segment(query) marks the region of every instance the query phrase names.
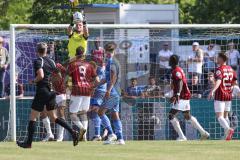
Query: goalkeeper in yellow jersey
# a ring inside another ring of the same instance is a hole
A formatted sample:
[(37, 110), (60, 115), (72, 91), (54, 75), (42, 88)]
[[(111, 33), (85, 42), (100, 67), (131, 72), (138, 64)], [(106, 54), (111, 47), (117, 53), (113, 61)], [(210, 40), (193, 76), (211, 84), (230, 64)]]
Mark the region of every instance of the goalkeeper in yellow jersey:
[(74, 58), (75, 57), (76, 49), (80, 46), (84, 48), (85, 52), (84, 54), (86, 54), (87, 48), (87, 41), (89, 34), (88, 29), (86, 24), (86, 20), (82, 14), (83, 13), (77, 12), (75, 12), (72, 17), (71, 23), (67, 30), (69, 38), (68, 47), (69, 55), (70, 59)]

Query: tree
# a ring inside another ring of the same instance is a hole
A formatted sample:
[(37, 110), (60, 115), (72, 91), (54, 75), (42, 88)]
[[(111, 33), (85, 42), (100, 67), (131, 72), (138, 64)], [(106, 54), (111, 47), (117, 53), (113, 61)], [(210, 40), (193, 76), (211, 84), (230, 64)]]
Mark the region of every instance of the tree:
[(30, 10), (32, 6), (33, 0), (3, 0), (0, 4), (1, 13), (0, 18), (0, 29), (4, 29), (5, 30), (9, 29), (9, 24), (12, 23), (30, 23), (29, 18), (31, 14)]

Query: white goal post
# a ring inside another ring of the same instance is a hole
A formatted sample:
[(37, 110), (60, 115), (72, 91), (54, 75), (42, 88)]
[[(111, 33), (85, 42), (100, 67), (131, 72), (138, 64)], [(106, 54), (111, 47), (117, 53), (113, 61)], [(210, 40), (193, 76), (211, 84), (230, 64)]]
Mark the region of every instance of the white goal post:
[[(8, 130), (10, 138), (12, 141), (16, 141), (17, 137), (17, 133), (16, 112), (16, 95), (15, 91), (16, 85), (16, 76), (15, 78), (16, 72), (16, 35), (18, 32), (18, 30), (24, 30), (45, 29), (65, 29), (70, 25), (66, 24), (11, 24), (10, 27), (10, 84), (11, 88), (10, 93), (10, 107), (9, 128)], [(88, 26), (89, 30), (94, 29), (115, 29), (122, 30), (129, 29), (133, 30), (138, 29), (154, 30), (155, 29), (171, 29), (175, 30), (182, 29), (207, 29), (212, 30), (217, 29), (228, 30), (230, 29), (239, 30), (238, 34), (239, 32), (240, 34), (240, 24), (88, 24)], [(194, 41), (194, 38), (190, 39)], [(231, 34), (230, 31), (229, 34)]]

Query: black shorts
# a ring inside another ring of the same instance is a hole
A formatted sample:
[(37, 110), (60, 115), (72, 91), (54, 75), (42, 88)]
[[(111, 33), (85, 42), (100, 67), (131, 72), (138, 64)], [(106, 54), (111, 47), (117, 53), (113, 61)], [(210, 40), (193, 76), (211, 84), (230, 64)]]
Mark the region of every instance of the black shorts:
[(49, 111), (54, 110), (56, 105), (56, 93), (52, 91), (51, 92), (49, 87), (40, 87), (42, 88), (37, 87), (35, 96), (33, 100), (31, 108), (39, 112), (42, 112), (43, 111), (45, 106), (46, 106), (46, 110)]

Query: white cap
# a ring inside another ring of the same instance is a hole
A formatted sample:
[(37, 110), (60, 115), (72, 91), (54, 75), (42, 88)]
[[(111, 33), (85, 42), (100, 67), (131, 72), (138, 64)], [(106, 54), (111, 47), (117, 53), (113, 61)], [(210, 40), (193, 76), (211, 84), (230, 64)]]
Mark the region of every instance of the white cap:
[(191, 45), (195, 46), (199, 46), (199, 43), (197, 42), (193, 42), (193, 44)]

